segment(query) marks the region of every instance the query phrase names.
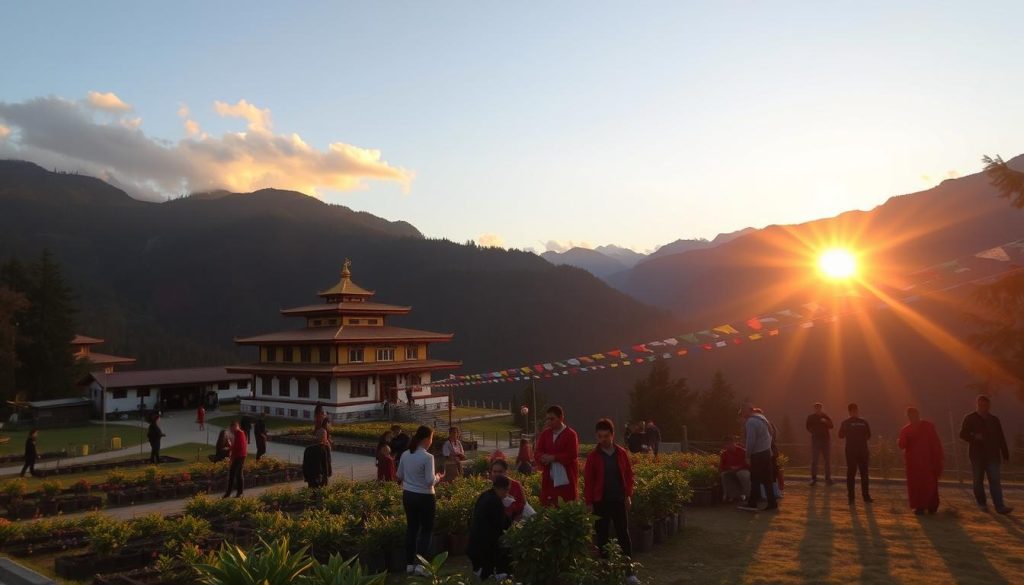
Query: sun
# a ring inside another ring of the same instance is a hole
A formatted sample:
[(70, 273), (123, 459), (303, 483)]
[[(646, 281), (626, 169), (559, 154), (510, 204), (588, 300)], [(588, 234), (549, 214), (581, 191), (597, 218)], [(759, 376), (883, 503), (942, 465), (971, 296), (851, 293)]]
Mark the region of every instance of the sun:
[(831, 279), (840, 280), (848, 279), (854, 277), (857, 272), (857, 260), (855, 255), (849, 250), (840, 248), (832, 248), (821, 253), (818, 258), (818, 267), (821, 273), (826, 277)]

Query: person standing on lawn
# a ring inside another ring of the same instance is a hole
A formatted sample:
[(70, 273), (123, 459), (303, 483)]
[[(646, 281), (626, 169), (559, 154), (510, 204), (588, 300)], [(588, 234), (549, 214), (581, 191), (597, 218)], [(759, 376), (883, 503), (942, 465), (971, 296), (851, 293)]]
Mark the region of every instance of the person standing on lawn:
[(655, 459), (657, 460), (660, 449), (661, 438), (660, 429), (655, 425), (654, 421), (646, 421), (645, 438), (646, 443), (653, 454)]
[[(596, 544), (602, 558), (608, 557), (605, 548), (609, 541), (610, 523), (614, 523), (618, 544), (626, 558), (631, 558), (632, 552), (631, 540), (628, 529), (628, 513), (631, 507), (634, 487), (634, 475), (629, 455), (625, 449), (615, 443), (614, 424), (610, 419), (602, 418), (595, 425), (597, 445), (587, 457), (584, 470), (584, 498), (589, 512), (596, 515), (598, 519), (595, 524)], [(630, 576), (626, 583), (639, 583), (635, 576)]]
[(38, 457), (37, 440), (39, 430), (34, 428), (30, 430), (26, 439), (24, 451), (24, 464), (19, 477), (24, 477), (27, 470), (31, 476), (35, 476), (34, 467)]
[(858, 470), (861, 477), (861, 487), (863, 502), (868, 503), (873, 502), (869, 487), (869, 451), (868, 442), (871, 436), (870, 427), (867, 421), (859, 417), (859, 406), (855, 403), (849, 403), (848, 408), (849, 418), (843, 421), (839, 430), (838, 437), (846, 440), (845, 451), (847, 463), (847, 491), (849, 504), (853, 505), (855, 501), (855, 481)]
[(564, 423), (564, 410), (556, 405), (548, 408), (546, 414), (546, 425), (537, 442), (535, 457), (537, 465), (542, 468), (542, 479), (540, 495), (540, 506), (557, 507), (559, 498), (565, 501), (576, 501), (578, 497), (578, 473), (579, 443), (577, 433)]
[(934, 424), (925, 420), (921, 420), (919, 412), (915, 407), (909, 407), (906, 412), (909, 423), (901, 429), (898, 440), (898, 445), (904, 452), (907, 487), (909, 504), (917, 515), (923, 515), (926, 509), (931, 515), (937, 511), (939, 504), (938, 483), (943, 471), (944, 457), (942, 445)]
[(969, 443), (969, 456), (972, 466), (974, 495), (979, 508), (988, 511), (984, 488), (984, 478), (988, 476), (989, 488), (996, 511), (1001, 514), (1009, 514), (1013, 510), (1004, 504), (1001, 482), (1001, 461), (1009, 461), (1009, 450), (999, 419), (991, 413), (991, 399), (985, 395), (979, 395), (976, 401), (976, 411), (965, 416), (959, 436), (963, 440)]
[(434, 458), (429, 452), (433, 438), (433, 430), (429, 427), (421, 425), (411, 439), (408, 452), (401, 457), (396, 475), (403, 488), (402, 502), (407, 521), (405, 548), (408, 574), (426, 575), (424, 568), (417, 564), (417, 555), (428, 556), (436, 512), (435, 486), (442, 481), (442, 474), (436, 472)]
[(745, 419), (746, 447), (746, 462), (750, 469), (751, 481), (750, 493), (746, 504), (741, 505), (737, 508), (744, 511), (757, 511), (763, 488), (767, 501), (765, 511), (777, 510), (778, 506), (775, 492), (773, 488), (774, 477), (773, 464), (773, 443), (772, 426), (764, 414), (756, 412), (753, 406), (748, 403), (743, 405), (739, 414)]
[(377, 445), (376, 454), (377, 477), (378, 481), (386, 483), (395, 481), (396, 468), (394, 456), (391, 454), (390, 443), (392, 439), (391, 431), (385, 431), (380, 438)]
[(822, 403), (818, 402), (813, 405), (814, 412), (807, 417), (805, 428), (811, 434), (812, 457), (810, 486), (814, 486), (817, 482), (819, 457), (823, 458), (826, 485), (832, 485), (830, 455), (830, 430), (835, 426), (830, 417), (824, 413)]
[(266, 454), (267, 448), (267, 443), (269, 436), (266, 426), (265, 418), (262, 412), (255, 423), (254, 428), (255, 440), (257, 449), (256, 460), (260, 460), (262, 456)]
[(326, 486), (332, 473), (331, 451), (327, 439), (326, 431), (319, 429), (316, 434), (317, 443), (306, 447), (303, 453), (303, 476), (309, 488), (314, 489)]
[(152, 418), (147, 433), (147, 437), (151, 447), (151, 455), (148, 461), (153, 464), (160, 464), (160, 450), (161, 440), (165, 435), (162, 431), (159, 425), (160, 415), (156, 413)]
[(396, 424), (391, 426), (392, 438), (390, 444), (391, 455), (395, 458), (396, 470), (402, 456), (408, 449), (410, 441), (409, 436), (400, 426)]
[(205, 423), (206, 411), (204, 406), (201, 402), (197, 410), (197, 416), (196, 421), (198, 425), (199, 429), (197, 430), (201, 431), (205, 430)]
[(244, 483), (243, 470), (248, 448), (248, 444), (246, 434), (241, 428), (238, 420), (233, 420), (230, 425), (230, 429), (232, 434), (232, 439), (230, 451), (230, 461), (227, 488), (223, 498), (229, 497), (233, 487), (236, 489), (236, 497), (241, 497), (243, 493)]
[(445, 482), (451, 482), (463, 475), (463, 463), (466, 459), (465, 451), (460, 439), (461, 433), (459, 428), (454, 426), (449, 429), (448, 439), (445, 442), (442, 449), (442, 454), (444, 457), (444, 462)]
[(510, 480), (504, 476), (497, 476), (492, 481), (492, 487), (481, 494), (475, 502), (472, 517), (467, 550), (467, 555), (471, 561), (474, 574), (483, 581), (494, 575), (496, 581), (503, 581), (508, 575), (510, 563), (507, 551), (500, 543), (501, 536), (512, 523), (506, 513), (507, 501), (512, 498), (509, 494)]

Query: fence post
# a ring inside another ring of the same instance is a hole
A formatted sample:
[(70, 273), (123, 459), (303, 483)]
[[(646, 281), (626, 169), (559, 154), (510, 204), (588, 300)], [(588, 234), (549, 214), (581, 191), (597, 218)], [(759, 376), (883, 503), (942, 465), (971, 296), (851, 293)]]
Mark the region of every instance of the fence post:
[(683, 434), (683, 439), (682, 444), (683, 452), (689, 452), (688, 431), (688, 427), (684, 424), (682, 428)]

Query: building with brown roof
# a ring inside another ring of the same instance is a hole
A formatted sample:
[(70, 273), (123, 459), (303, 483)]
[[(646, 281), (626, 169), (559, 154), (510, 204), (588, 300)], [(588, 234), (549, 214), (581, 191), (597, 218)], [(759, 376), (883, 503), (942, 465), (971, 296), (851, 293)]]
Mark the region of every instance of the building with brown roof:
[(377, 414), (388, 405), (405, 404), (410, 393), (415, 403), (437, 408), (447, 408), (447, 395), (432, 395), (429, 388), (432, 372), (458, 368), (462, 363), (429, 358), (429, 344), (450, 341), (454, 335), (390, 326), (388, 318), (409, 314), (411, 307), (382, 304), (371, 300), (375, 293), (352, 282), (350, 262), (346, 260), (338, 283), (319, 294), (321, 303), (281, 310), (282, 315), (304, 319), (303, 328), (236, 339), (236, 344), (258, 346), (259, 363), (227, 367), (229, 372), (251, 374), (254, 379), (252, 396), (242, 400), (241, 412), (300, 419), (312, 419), (314, 409), (320, 404), (330, 420), (343, 420)]
[(137, 360), (134, 358), (111, 355), (92, 351), (92, 346), (102, 344), (105, 340), (78, 334), (76, 334), (71, 343), (73, 347), (73, 354), (76, 360), (86, 360), (91, 363), (91, 368), (102, 371), (106, 373), (112, 373), (117, 366), (125, 366), (134, 364)]

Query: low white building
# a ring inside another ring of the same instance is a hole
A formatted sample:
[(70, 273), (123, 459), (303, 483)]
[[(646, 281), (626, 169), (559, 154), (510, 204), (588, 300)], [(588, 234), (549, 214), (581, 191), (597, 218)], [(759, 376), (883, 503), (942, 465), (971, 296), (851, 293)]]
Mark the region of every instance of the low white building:
[(105, 413), (109, 416), (152, 410), (196, 409), (201, 404), (235, 402), (252, 394), (250, 375), (231, 373), (223, 366), (211, 367), (115, 372), (93, 372), (87, 377), (88, 394), (96, 413)]

